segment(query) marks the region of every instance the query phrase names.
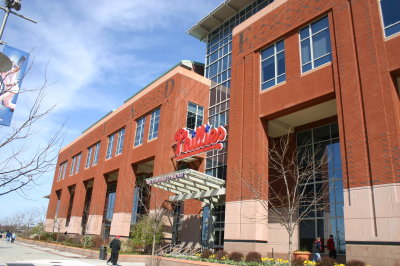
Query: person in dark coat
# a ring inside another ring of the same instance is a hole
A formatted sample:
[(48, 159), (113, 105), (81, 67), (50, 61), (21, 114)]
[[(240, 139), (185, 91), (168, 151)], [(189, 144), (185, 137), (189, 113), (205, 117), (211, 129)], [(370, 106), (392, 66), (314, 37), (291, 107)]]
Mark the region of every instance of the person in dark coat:
[(329, 251), (329, 254), (330, 258), (336, 259), (337, 257), (337, 252), (335, 248), (335, 243), (333, 237), (333, 235), (330, 235), (329, 239), (327, 241), (327, 247)]
[(107, 265), (111, 262), (113, 266), (115, 266), (117, 265), (118, 257), (121, 245), (120, 239), (119, 241), (120, 236), (116, 236), (110, 243), (109, 246), (111, 249), (111, 255), (108, 261), (107, 260)]

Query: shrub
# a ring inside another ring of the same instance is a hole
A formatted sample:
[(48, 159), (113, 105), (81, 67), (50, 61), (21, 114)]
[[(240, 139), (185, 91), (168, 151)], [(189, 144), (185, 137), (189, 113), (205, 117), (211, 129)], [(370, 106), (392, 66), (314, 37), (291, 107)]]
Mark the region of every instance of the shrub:
[(229, 254), (225, 251), (223, 250), (219, 250), (215, 253), (216, 259), (221, 260), (227, 259)]
[(153, 236), (155, 236), (155, 243), (156, 245), (162, 241), (163, 237), (163, 226), (160, 220), (150, 216), (143, 216), (136, 224), (131, 227), (130, 236), (131, 242), (135, 247), (135, 249), (143, 250), (151, 253), (151, 249), (153, 241)]
[(346, 266), (366, 266), (366, 264), (362, 261), (356, 260), (352, 260), (348, 262), (346, 262)]
[(79, 237), (70, 237), (66, 239), (63, 242), (65, 245), (72, 246), (80, 247), (81, 246), (81, 242)]
[(318, 265), (323, 266), (333, 266), (335, 265), (335, 261), (332, 258), (324, 257)]
[(204, 259), (206, 259), (210, 257), (212, 254), (213, 256), (213, 252), (210, 250), (204, 250), (201, 252), (201, 256), (200, 257)]
[(55, 233), (45, 232), (41, 235), (41, 239), (45, 240), (46, 241), (53, 241), (55, 238)]
[(53, 236), (53, 241), (63, 242), (67, 240), (68, 237), (69, 236), (63, 233), (54, 233)]
[(135, 251), (135, 247), (130, 239), (126, 239), (128, 240), (122, 240), (121, 243), (121, 252), (127, 253), (131, 253)]
[(83, 235), (81, 239), (81, 243), (84, 248), (89, 248), (93, 247), (93, 236), (89, 235)]
[(95, 248), (99, 248), (105, 244), (105, 239), (101, 236), (94, 236), (92, 240), (93, 241), (92, 244), (93, 242), (92, 247)]
[(261, 260), (261, 256), (262, 257), (260, 253), (256, 252), (249, 252), (246, 256), (245, 261), (248, 262), (262, 262)]
[(229, 259), (234, 261), (239, 262), (243, 260), (244, 255), (242, 253), (238, 252), (233, 252), (229, 255)]
[(292, 262), (292, 266), (303, 266), (304, 264), (304, 260), (300, 259), (294, 259)]

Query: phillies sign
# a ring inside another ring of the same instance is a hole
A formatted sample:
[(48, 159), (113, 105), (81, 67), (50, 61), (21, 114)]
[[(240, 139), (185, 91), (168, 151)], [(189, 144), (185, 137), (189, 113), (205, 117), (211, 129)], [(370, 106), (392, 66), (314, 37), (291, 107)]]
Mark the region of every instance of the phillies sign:
[(175, 155), (177, 160), (178, 160), (200, 154), (210, 150), (223, 148), (223, 142), (225, 141), (227, 134), (226, 130), (222, 125), (217, 128), (213, 128), (208, 124), (204, 124), (204, 125), (197, 127), (195, 131), (190, 132), (185, 128), (180, 129), (176, 132), (174, 140), (176, 141)]

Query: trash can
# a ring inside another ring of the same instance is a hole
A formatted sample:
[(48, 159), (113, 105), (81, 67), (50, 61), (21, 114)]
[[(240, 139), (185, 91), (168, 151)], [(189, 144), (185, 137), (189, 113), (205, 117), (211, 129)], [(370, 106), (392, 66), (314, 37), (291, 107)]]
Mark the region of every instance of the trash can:
[(106, 246), (102, 246), (101, 248), (100, 246), (99, 259), (102, 260), (106, 260), (107, 258), (107, 248)]

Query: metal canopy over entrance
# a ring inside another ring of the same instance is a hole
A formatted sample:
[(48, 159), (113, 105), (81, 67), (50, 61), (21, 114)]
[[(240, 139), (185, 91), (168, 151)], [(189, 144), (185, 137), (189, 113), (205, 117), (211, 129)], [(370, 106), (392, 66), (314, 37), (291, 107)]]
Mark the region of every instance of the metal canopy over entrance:
[(225, 181), (221, 179), (190, 169), (184, 169), (171, 173), (146, 179), (146, 184), (177, 194), (169, 197), (169, 201), (181, 201), (189, 199), (196, 199), (207, 203), (216, 202), (218, 201), (218, 197), (225, 194)]

